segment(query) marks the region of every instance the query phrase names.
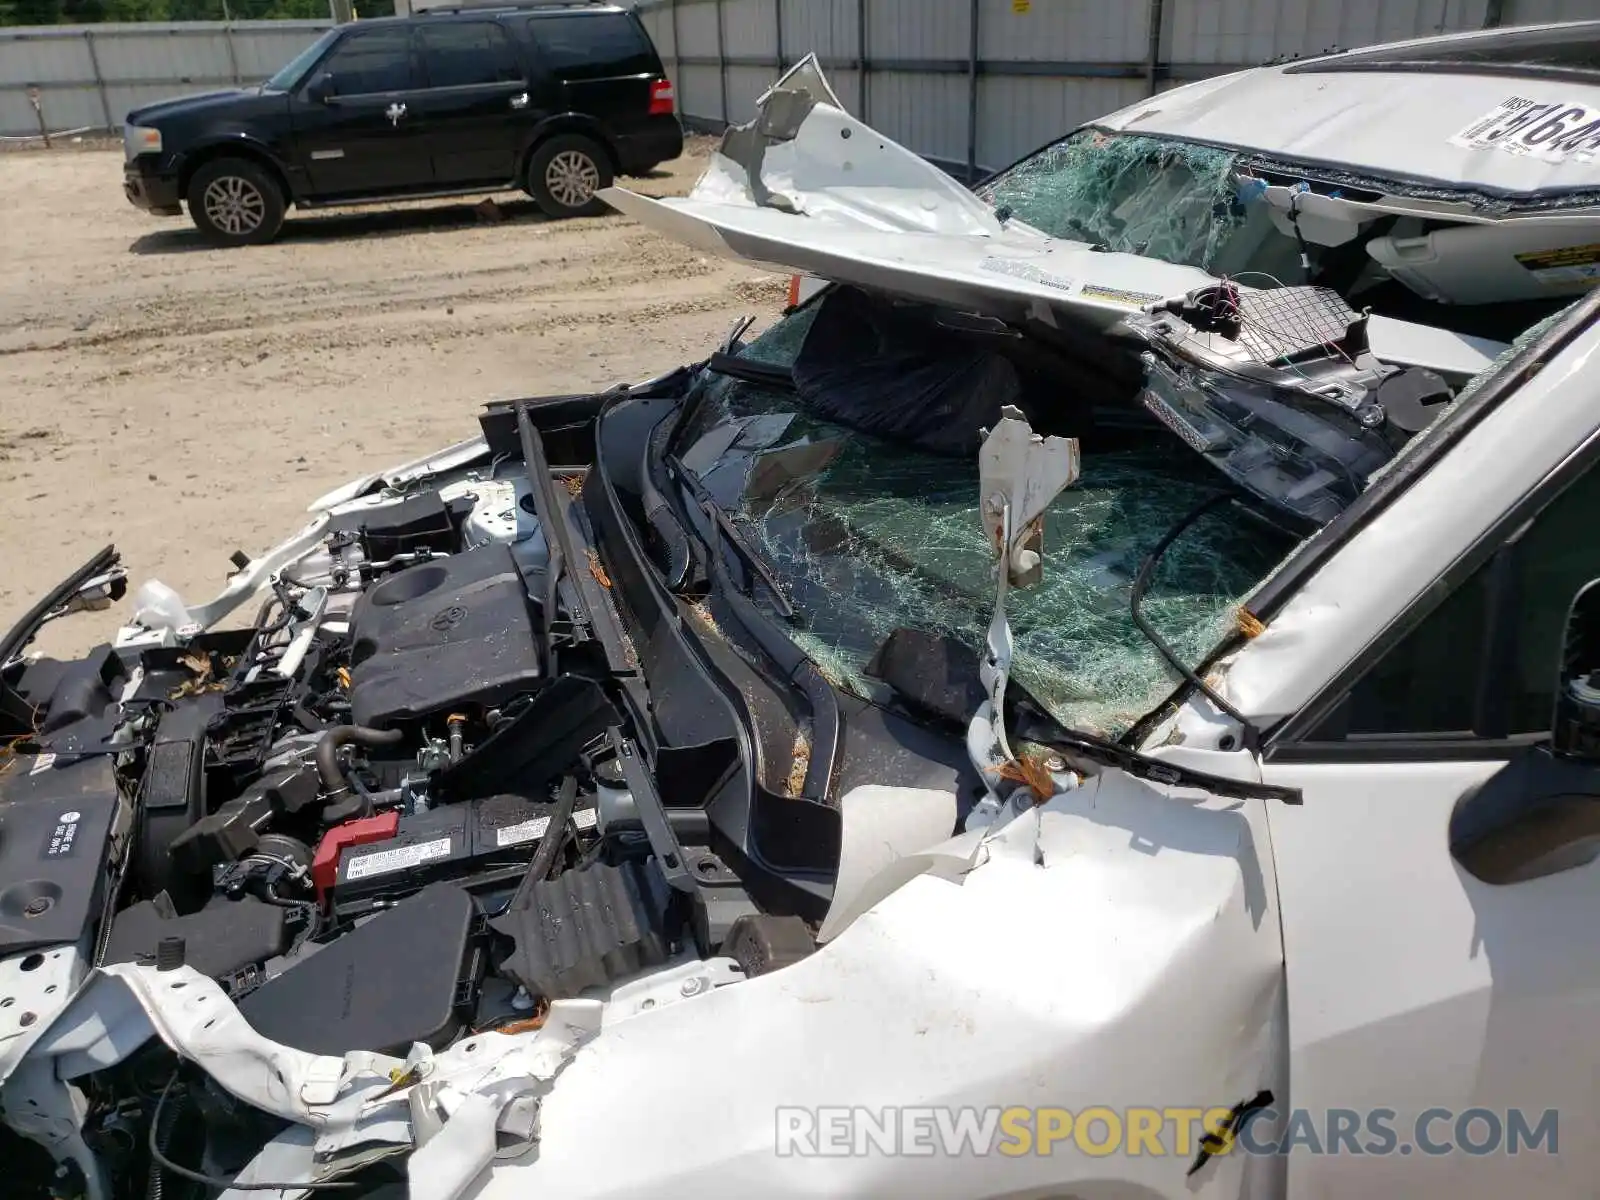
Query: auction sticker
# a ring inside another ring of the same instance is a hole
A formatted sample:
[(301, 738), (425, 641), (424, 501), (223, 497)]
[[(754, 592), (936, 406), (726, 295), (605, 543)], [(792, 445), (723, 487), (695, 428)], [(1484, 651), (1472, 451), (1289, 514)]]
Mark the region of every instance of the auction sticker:
[(346, 859), (346, 880), (351, 881), (412, 868), (430, 860), (449, 857), (452, 842), (449, 836), (441, 839), (363, 855)]
[(1449, 139), (1449, 144), (1470, 150), (1493, 149), (1552, 162), (1562, 162), (1568, 159), (1590, 162), (1600, 150), (1600, 110), (1579, 102), (1536, 102), (1526, 97), (1510, 96)]

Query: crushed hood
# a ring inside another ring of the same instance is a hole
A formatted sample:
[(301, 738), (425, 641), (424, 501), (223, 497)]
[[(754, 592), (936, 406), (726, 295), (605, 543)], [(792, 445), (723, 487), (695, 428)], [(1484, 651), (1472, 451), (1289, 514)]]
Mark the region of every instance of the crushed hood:
[[(1107, 330), (1144, 304), (1185, 293), (1214, 280), (1206, 271), (1139, 255), (1098, 250), (1089, 243), (1052, 238), (1016, 221), (1002, 221), (990, 207), (950, 176), (844, 111), (813, 57), (807, 56), (760, 99), (755, 121), (729, 129), (705, 174), (685, 198), (653, 199), (615, 186), (601, 193), (605, 201), (649, 227), (710, 254), (1018, 321), (1031, 317), (1049, 324), (1080, 323)], [(1379, 358), (1466, 378), (1487, 367), (1503, 346), (1495, 342), (1374, 315), (1369, 336)]]

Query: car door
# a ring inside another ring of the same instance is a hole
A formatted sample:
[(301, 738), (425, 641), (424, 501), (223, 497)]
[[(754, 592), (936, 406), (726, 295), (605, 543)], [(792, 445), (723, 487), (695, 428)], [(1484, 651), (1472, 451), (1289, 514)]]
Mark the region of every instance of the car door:
[(527, 130), (546, 113), (532, 96), (522, 56), (503, 26), (494, 20), (457, 20), (423, 24), (416, 30), (416, 45), (425, 87), (413, 104), (413, 115), (430, 156), (434, 180), (440, 188), (481, 184), (503, 185), (515, 179)]
[(1272, 741), (1263, 769), (1265, 781), (1303, 789), (1303, 806), (1273, 806), (1269, 815), (1278, 878), (1290, 1006), (1289, 1054), (1292, 1107), (1306, 1112), (1288, 1160), (1290, 1195), (1311, 1197), (1424, 1196), (1468, 1198), (1592, 1196), (1600, 1165), (1600, 901), (1600, 763), (1551, 753), (1551, 733), (1571, 603), (1600, 569), (1593, 514), (1600, 509), (1600, 465), (1567, 463), (1505, 520), (1510, 531), (1483, 540)]
[(400, 24), (353, 30), (334, 47), (297, 90), (292, 109), (296, 156), (310, 183), (309, 194), (317, 200), (428, 188), (432, 181), (432, 167), (411, 109), (418, 83), (410, 26)]

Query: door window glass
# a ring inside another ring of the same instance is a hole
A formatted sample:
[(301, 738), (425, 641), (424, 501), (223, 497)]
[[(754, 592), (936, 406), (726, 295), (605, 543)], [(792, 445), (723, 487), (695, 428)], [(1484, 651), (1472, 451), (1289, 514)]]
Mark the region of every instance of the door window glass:
[(409, 28), (398, 27), (359, 32), (350, 35), (331, 53), (321, 70), (333, 76), (337, 94), (347, 96), (409, 90), (414, 87)]
[(1495, 738), (1543, 733), (1550, 731), (1566, 617), (1572, 600), (1584, 585), (1600, 576), (1600, 542), (1593, 537), (1593, 514), (1600, 509), (1600, 469), (1590, 469), (1549, 503), (1520, 534), (1445, 597), (1412, 631), (1375, 663), (1307, 740), (1317, 742), (1413, 736)]
[(441, 88), (521, 81), (524, 77), (523, 69), (506, 33), (496, 22), (476, 21), (424, 26), (418, 30), (418, 44), (429, 88)]
[(528, 24), (544, 60), (555, 74), (567, 80), (603, 78), (654, 73), (660, 70), (657, 58), (646, 36), (631, 17), (622, 13), (593, 13), (531, 17)]

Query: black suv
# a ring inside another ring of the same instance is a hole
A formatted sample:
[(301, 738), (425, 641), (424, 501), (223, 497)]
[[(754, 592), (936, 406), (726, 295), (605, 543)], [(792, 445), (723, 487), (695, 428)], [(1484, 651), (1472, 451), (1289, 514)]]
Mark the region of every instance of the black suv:
[(197, 227), (213, 242), (229, 245), (267, 242), (277, 235), (290, 202), (302, 208), (523, 187), (551, 217), (589, 215), (605, 209), (595, 195), (619, 174), (639, 174), (682, 153), (683, 140), (671, 86), (650, 38), (634, 13), (601, 4), (573, 3), (437, 10), (409, 17), (366, 20), (334, 27), (259, 87), (188, 97), (136, 109), (126, 116), (124, 189), (130, 202), (155, 214), (177, 215), (184, 200)]

